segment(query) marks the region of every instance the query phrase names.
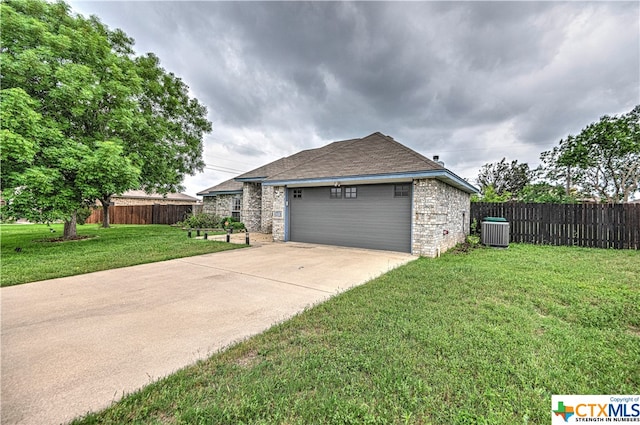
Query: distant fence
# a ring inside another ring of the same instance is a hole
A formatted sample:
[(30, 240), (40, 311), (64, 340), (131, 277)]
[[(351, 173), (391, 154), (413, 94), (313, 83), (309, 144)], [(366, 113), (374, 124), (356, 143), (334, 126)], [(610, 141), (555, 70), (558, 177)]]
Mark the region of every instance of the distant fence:
[(471, 223), (475, 219), (479, 225), (485, 216), (505, 217), (510, 222), (510, 241), (524, 243), (623, 249), (640, 249), (640, 204), (543, 204), (521, 203), (471, 203)]
[[(196, 205), (139, 205), (135, 206), (109, 206), (109, 218), (111, 224), (174, 224), (177, 222), (185, 220), (193, 211), (197, 212), (200, 206)], [(95, 209), (86, 221), (86, 223), (102, 223), (103, 217), (103, 209), (100, 207)]]

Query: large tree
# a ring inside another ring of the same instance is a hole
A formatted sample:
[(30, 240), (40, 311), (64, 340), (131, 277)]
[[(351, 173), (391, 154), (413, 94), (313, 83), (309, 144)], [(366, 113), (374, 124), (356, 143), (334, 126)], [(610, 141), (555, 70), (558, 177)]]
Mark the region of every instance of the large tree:
[(527, 163), (520, 163), (519, 165), (517, 160), (513, 160), (509, 164), (504, 157), (501, 161), (494, 163), (487, 163), (480, 169), (477, 181), (483, 194), (489, 187), (496, 195), (501, 196), (508, 193), (515, 197), (531, 180), (532, 174)]
[(576, 136), (570, 135), (560, 141), (559, 145), (541, 155), (542, 164), (541, 169), (548, 182), (565, 184), (568, 192), (574, 185), (586, 194), (607, 202), (627, 202), (639, 188), (640, 178), (640, 104), (628, 113), (618, 116), (604, 116), (597, 122), (588, 125)]
[[(3, 190), (12, 211), (37, 221), (65, 220), (65, 238), (75, 235), (75, 211), (99, 199), (105, 211), (103, 225), (108, 226), (108, 208), (112, 195), (139, 187), (164, 193), (179, 189), (184, 175), (202, 170), (202, 138), (212, 128), (206, 117), (206, 108), (188, 96), (188, 88), (180, 79), (161, 68), (158, 59), (151, 54), (138, 58), (134, 56), (132, 40), (119, 30), (110, 30), (95, 17), (85, 18), (71, 13), (69, 6), (62, 2), (51, 4), (40, 0), (10, 1), (2, 2), (1, 60), (3, 65), (1, 74), (3, 119), (2, 126), (3, 155)], [(12, 177), (4, 177), (6, 169)]]

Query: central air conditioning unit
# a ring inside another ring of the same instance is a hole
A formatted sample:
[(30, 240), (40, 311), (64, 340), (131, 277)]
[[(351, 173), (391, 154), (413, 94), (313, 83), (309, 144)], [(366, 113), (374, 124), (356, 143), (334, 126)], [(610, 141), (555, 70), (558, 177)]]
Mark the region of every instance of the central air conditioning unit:
[(486, 246), (503, 247), (508, 247), (510, 238), (509, 236), (510, 226), (506, 219), (499, 217), (485, 217), (481, 224), (481, 243)]

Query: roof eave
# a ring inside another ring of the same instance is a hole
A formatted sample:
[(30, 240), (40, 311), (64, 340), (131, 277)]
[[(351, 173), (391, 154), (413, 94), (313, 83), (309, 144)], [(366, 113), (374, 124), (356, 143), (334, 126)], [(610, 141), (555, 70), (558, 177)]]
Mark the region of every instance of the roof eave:
[(262, 185), (269, 186), (281, 186), (294, 187), (313, 186), (334, 185), (338, 183), (342, 185), (349, 184), (370, 184), (383, 183), (408, 182), (416, 179), (427, 178), (434, 178), (445, 182), (467, 193), (479, 193), (479, 190), (465, 180), (446, 169), (432, 170), (372, 175), (347, 176), (327, 177), (303, 179), (288, 179), (264, 181)]
[(262, 182), (267, 179), (267, 176), (263, 176), (265, 177), (256, 177), (238, 178), (233, 179), (239, 182)]
[(238, 194), (242, 194), (244, 190), (222, 190), (220, 191), (212, 191), (204, 193), (198, 193), (198, 195), (205, 196), (215, 196), (219, 195)]

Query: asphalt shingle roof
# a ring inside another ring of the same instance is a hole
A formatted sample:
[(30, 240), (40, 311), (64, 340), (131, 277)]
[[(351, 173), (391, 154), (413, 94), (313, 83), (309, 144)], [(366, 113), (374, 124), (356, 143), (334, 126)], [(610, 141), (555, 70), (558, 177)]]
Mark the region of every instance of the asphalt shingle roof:
[(269, 175), (267, 180), (296, 180), (317, 178), (374, 175), (389, 174), (444, 169), (441, 165), (397, 142), (392, 138), (377, 132), (363, 138), (333, 143), (315, 150), (315, 155), (308, 160), (297, 164), (276, 174)]
[(200, 196), (206, 195), (212, 192), (237, 191), (241, 191), (243, 188), (243, 183), (235, 180), (235, 178), (232, 178), (217, 185), (206, 189), (196, 194)]
[(333, 142), (320, 148), (305, 150), (290, 156), (282, 158), (226, 181), (218, 185), (199, 192), (198, 195), (205, 195), (212, 192), (242, 190), (242, 182), (236, 180), (253, 179), (261, 181), (292, 180), (301, 180), (318, 178), (393, 174), (407, 172), (415, 172), (444, 169), (441, 165), (395, 141), (392, 137), (377, 132), (363, 138)]
[(310, 161), (317, 157), (322, 155), (331, 150), (336, 144), (345, 142), (335, 142), (320, 148), (304, 150), (288, 157), (282, 158), (258, 168), (236, 177), (238, 179), (262, 178), (266, 178), (280, 173), (293, 168)]
[(114, 195), (113, 198), (125, 198), (148, 199), (157, 199), (182, 200), (186, 201), (195, 202), (199, 199), (183, 193), (168, 193), (165, 195), (157, 193), (147, 193), (142, 190), (130, 190), (125, 192), (121, 195)]

